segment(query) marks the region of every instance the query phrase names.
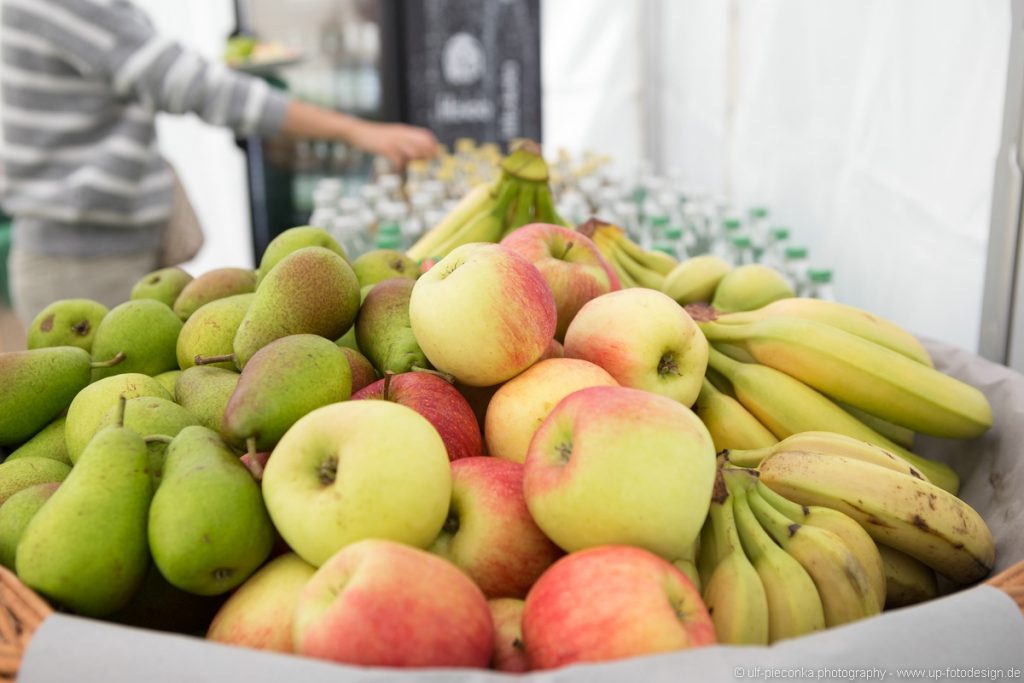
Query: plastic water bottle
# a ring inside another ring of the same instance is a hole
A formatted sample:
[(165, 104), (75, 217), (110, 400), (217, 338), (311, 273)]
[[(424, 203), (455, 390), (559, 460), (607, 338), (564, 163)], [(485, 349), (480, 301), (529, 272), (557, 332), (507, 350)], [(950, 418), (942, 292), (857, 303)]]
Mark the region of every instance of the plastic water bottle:
[(732, 248), (730, 261), (735, 266), (747, 265), (755, 262), (754, 259), (752, 241), (750, 237), (746, 235), (739, 235), (732, 238), (731, 243)]
[(377, 227), (376, 249), (383, 249), (404, 250), (405, 246), (402, 231), (402, 222), (405, 214), (404, 206), (393, 202), (383, 202), (379, 208), (380, 220)]
[(790, 234), (789, 228), (783, 227), (772, 227), (768, 234), (768, 238), (765, 249), (760, 258), (760, 262), (778, 270), (783, 270), (785, 266), (785, 249), (788, 245)]
[(798, 246), (790, 246), (785, 249), (785, 258), (784, 275), (787, 277), (794, 292), (798, 296), (804, 296), (809, 284), (808, 272), (809, 268), (808, 251), (806, 247)]
[(808, 276), (810, 284), (806, 295), (813, 298), (831, 301), (835, 301), (832, 279), (833, 274), (831, 270), (827, 269), (809, 269)]
[(748, 214), (748, 228), (747, 232), (751, 239), (754, 256), (759, 258), (766, 248), (769, 239), (768, 228), (768, 220), (769, 212), (767, 208), (763, 206), (756, 206), (749, 209)]
[(733, 240), (743, 235), (742, 228), (742, 222), (736, 218), (726, 218), (721, 223), (721, 229), (714, 237), (714, 243), (712, 247), (712, 253), (728, 261), (732, 262), (734, 257), (733, 244)]
[(346, 215), (338, 213), (331, 224), (329, 231), (342, 247), (349, 259), (355, 259), (365, 251), (362, 235), (361, 223), (358, 217), (352, 214)]

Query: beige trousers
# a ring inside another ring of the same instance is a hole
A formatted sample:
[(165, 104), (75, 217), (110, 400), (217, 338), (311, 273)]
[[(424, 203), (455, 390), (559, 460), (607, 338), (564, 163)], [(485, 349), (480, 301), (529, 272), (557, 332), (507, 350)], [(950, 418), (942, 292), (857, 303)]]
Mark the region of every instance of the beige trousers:
[(14, 245), (7, 260), (12, 302), (16, 313), (26, 327), (49, 304), (59, 299), (74, 298), (93, 299), (111, 308), (128, 300), (133, 285), (143, 276), (157, 268), (157, 252), (87, 258), (38, 254), (24, 251)]

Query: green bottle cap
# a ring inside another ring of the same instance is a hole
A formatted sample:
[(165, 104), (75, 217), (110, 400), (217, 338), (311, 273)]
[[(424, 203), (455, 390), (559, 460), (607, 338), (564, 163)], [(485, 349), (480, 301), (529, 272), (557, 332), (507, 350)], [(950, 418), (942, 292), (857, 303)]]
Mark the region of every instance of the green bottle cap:
[(751, 239), (746, 236), (739, 236), (732, 239), (731, 242), (734, 247), (741, 249), (746, 249), (751, 247)]
[(739, 229), (741, 226), (741, 221), (735, 218), (726, 219), (723, 223), (723, 227), (727, 230), (731, 231)]
[(665, 228), (668, 226), (670, 221), (668, 215), (657, 215), (653, 217), (651, 221), (653, 225), (658, 227)]
[(788, 228), (779, 226), (772, 228), (771, 233), (772, 237), (777, 240), (784, 240), (789, 238), (790, 232)]
[(785, 249), (785, 257), (788, 259), (799, 259), (806, 258), (808, 254), (807, 247), (792, 246)]
[(386, 235), (390, 236), (395, 235), (400, 235), (401, 230), (400, 225), (396, 222), (387, 221), (379, 223), (378, 232), (379, 235)]
[(752, 207), (749, 211), (751, 218), (760, 219), (766, 218), (768, 215), (768, 209), (765, 207), (758, 206), (756, 207)]
[(670, 227), (666, 229), (665, 234), (666, 238), (673, 240), (678, 240), (682, 238), (683, 230), (679, 227)]
[(809, 269), (808, 274), (810, 281), (815, 283), (826, 284), (832, 282), (832, 271), (828, 269)]
[(658, 243), (652, 246), (652, 250), (660, 252), (673, 257), (674, 258), (676, 256), (674, 248), (671, 244), (663, 243)]

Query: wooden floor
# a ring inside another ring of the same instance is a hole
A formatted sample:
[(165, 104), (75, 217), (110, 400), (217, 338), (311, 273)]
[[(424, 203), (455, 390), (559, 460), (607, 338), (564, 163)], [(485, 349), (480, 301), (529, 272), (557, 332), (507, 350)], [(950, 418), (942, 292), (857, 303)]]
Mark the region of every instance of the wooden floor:
[(0, 352), (9, 351), (20, 350), (24, 349), (25, 343), (25, 331), (19, 319), (0, 301)]

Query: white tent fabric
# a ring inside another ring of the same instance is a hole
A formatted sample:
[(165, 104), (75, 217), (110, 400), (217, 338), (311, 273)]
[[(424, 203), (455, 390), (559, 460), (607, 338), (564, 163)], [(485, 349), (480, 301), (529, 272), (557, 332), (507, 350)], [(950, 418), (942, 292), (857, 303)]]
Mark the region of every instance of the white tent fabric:
[[(548, 148), (592, 149), (613, 154), (622, 168), (631, 169), (655, 150), (664, 171), (682, 169), (690, 183), (725, 195), (740, 212), (755, 204), (768, 206), (774, 223), (790, 226), (795, 240), (809, 247), (812, 264), (835, 268), (837, 298), (890, 318), (916, 332), (974, 350), (977, 344), (993, 175), (1003, 107), (1010, 18), (1008, 1), (974, 3), (961, 0), (836, 0), (826, 3), (804, 0), (645, 0), (649, 4), (591, 0), (544, 0), (545, 143)], [(656, 130), (636, 130), (646, 118), (626, 103), (631, 92), (643, 102), (643, 87), (656, 88), (661, 111)], [(661, 43), (657, 78), (639, 79), (633, 69), (651, 38)], [(641, 25), (652, 4), (656, 21)]]

